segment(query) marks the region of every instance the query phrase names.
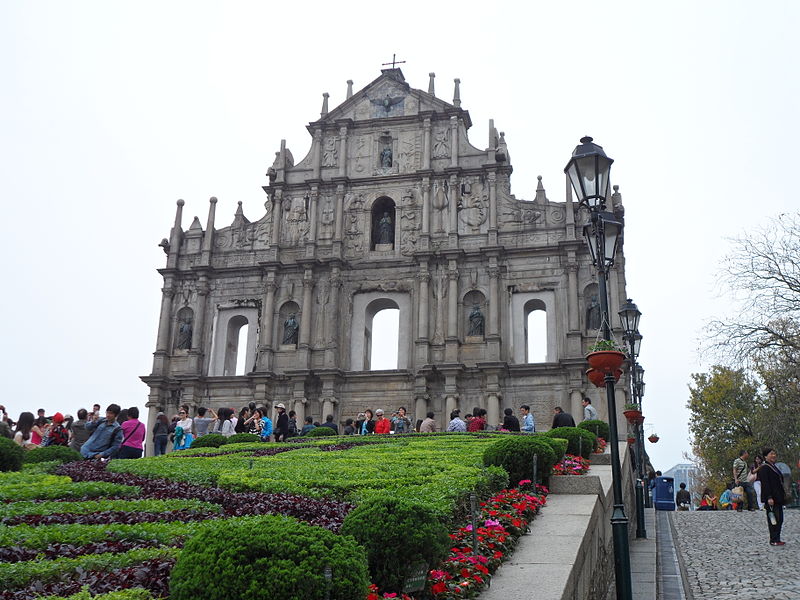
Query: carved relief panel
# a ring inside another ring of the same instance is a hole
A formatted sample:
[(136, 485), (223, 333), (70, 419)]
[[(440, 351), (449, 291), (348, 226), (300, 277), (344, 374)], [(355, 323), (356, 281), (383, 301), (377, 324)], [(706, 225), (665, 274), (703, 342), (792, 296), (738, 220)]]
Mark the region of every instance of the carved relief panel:
[(362, 256), (365, 250), (364, 207), (364, 198), (362, 193), (349, 192), (345, 197), (344, 201), (345, 221), (345, 254), (350, 258)]
[(309, 229), (308, 206), (309, 199), (306, 197), (288, 197), (283, 199), (281, 210), (283, 221), (281, 225), (281, 241), (286, 244), (297, 245), (307, 240)]
[(477, 178), (471, 177), (464, 177), (461, 183), (461, 192), (458, 202), (458, 215), (459, 233), (466, 234), (471, 234), (485, 232), (488, 228), (489, 195), (487, 186)]

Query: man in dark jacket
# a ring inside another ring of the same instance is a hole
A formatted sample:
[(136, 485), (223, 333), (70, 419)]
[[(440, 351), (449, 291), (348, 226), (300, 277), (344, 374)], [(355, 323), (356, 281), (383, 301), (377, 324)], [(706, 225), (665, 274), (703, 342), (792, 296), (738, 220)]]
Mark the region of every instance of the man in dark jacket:
[(785, 502), (785, 492), (783, 484), (783, 475), (776, 465), (777, 453), (773, 448), (764, 448), (763, 453), (766, 462), (760, 467), (757, 473), (757, 480), (761, 482), (761, 500), (766, 505), (768, 530), (770, 535), (770, 546), (782, 546), (786, 543), (780, 540), (783, 521), (783, 506)]
[(282, 403), (278, 403), (275, 407), (277, 411), (278, 415), (274, 429), (275, 441), (287, 441), (289, 432), (289, 419), (285, 409), (285, 405)]
[(560, 427), (575, 427), (575, 423), (573, 418), (571, 414), (564, 412), (561, 407), (554, 407), (554, 417), (552, 425), (553, 429)]
[(338, 426), (335, 422), (334, 424), (334, 419), (333, 415), (328, 415), (327, 414), (325, 423), (324, 423), (319, 426), (323, 427), (327, 427), (333, 429), (336, 434), (338, 434)]

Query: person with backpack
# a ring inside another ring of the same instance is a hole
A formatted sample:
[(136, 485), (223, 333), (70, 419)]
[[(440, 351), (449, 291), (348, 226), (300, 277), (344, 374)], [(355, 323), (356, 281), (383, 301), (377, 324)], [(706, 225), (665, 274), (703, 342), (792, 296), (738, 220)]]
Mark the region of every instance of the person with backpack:
[(42, 446), (67, 446), (69, 442), (69, 432), (64, 423), (65, 419), (61, 412), (56, 412), (52, 418), (52, 424), (47, 430), (47, 432), (42, 442)]

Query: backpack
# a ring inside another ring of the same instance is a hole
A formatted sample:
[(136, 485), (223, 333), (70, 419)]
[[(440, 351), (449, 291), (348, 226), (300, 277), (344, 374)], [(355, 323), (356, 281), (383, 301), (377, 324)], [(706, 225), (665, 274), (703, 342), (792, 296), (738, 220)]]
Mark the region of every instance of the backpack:
[(68, 431), (63, 426), (55, 425), (50, 430), (42, 445), (45, 446), (68, 446), (69, 436)]

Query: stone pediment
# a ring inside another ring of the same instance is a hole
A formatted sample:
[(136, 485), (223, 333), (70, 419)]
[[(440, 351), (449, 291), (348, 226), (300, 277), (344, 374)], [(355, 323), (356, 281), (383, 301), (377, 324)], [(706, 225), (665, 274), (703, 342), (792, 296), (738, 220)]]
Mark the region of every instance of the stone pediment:
[(328, 123), (332, 124), (341, 119), (348, 119), (359, 121), (417, 115), (421, 112), (445, 112), (457, 110), (455, 106), (421, 90), (411, 88), (405, 81), (400, 69), (385, 69), (380, 76), (341, 104), (322, 117), (317, 123)]

